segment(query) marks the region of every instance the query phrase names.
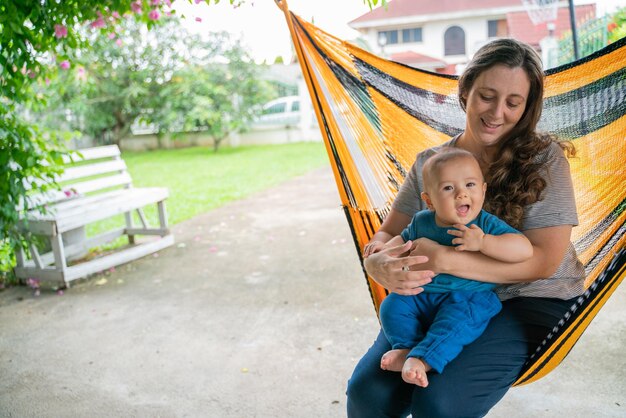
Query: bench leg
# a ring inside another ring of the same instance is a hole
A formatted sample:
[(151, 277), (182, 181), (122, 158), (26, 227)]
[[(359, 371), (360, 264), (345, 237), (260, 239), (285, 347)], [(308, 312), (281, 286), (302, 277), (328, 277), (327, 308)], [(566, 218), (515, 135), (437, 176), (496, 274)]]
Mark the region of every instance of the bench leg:
[(50, 239), (55, 262), (55, 269), (60, 272), (63, 278), (63, 285), (68, 285), (65, 279), (67, 270), (68, 269), (65, 254), (62, 235), (58, 233), (57, 235), (51, 236)]
[(23, 246), (18, 246), (15, 250), (16, 262), (16, 266), (19, 267), (24, 267), (25, 265), (26, 256), (22, 247)]
[(140, 220), (144, 229), (149, 229), (150, 227), (148, 222), (146, 218), (142, 208), (139, 208), (136, 210)]
[(35, 265), (38, 269), (42, 269), (45, 267), (40, 257), (39, 252), (34, 243), (29, 243), (29, 249), (31, 257)]
[(161, 201), (157, 203), (158, 209), (159, 220), (161, 229), (165, 230), (168, 226), (167, 221), (167, 213), (165, 203), (165, 201)]
[[(125, 216), (127, 230), (132, 230), (133, 228), (133, 223), (132, 214), (131, 212), (127, 212), (123, 215)], [(128, 234), (128, 236), (129, 244), (133, 244), (135, 243), (135, 239), (134, 235)]]

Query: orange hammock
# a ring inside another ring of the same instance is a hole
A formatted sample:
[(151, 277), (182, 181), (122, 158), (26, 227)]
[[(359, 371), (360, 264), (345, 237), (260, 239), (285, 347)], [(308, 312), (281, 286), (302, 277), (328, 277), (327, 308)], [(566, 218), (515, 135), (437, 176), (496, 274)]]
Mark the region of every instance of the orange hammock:
[[(405, 175), (419, 151), (445, 142), (464, 128), (465, 116), (457, 100), (457, 77), (441, 75), (415, 69), (383, 59), (328, 34), (290, 12), (285, 1), (276, 0), (284, 12), (324, 139), (344, 209), (360, 256), (363, 247), (382, 223)], [(626, 159), (626, 38), (584, 59), (546, 72), (544, 110), (539, 128), (574, 142), (578, 156), (570, 161), (580, 224), (573, 229), (572, 239), (587, 273), (587, 291), (546, 338), (525, 366), (515, 385), (532, 382), (544, 376), (557, 366), (568, 353), (591, 321), (625, 276)], [(366, 275), (376, 311), (388, 292)]]

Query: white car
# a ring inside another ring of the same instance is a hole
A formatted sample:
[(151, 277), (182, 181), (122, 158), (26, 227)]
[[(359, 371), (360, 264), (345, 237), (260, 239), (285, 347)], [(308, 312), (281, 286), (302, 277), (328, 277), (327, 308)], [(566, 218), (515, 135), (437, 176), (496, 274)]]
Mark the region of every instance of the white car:
[(264, 105), (262, 112), (255, 122), (256, 125), (276, 125), (285, 127), (289, 126), (293, 127), (298, 125), (300, 122), (300, 101), (298, 96), (286, 96), (271, 101)]

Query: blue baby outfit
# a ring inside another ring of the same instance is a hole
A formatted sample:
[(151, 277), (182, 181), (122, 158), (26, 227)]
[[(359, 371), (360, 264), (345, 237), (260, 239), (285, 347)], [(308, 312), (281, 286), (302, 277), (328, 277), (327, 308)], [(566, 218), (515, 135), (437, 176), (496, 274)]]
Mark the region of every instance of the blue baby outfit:
[[(440, 273), (434, 277), (431, 283), (424, 286), (424, 293), (412, 296), (405, 296), (392, 293), (383, 300), (380, 309), (380, 317), (384, 332), (393, 349), (411, 349), (408, 357), (422, 358), (436, 371), (440, 373), (447, 364), (458, 355), (464, 346), (474, 341), (485, 329), (490, 319), (501, 310), (501, 302), (492, 290), (496, 284), (475, 281)], [(425, 237), (444, 245), (453, 246), (452, 241), (455, 237), (446, 232), (452, 228), (436, 226), (435, 213), (429, 210), (424, 210), (415, 214), (410, 224), (402, 231), (401, 236), (406, 241)], [(477, 224), (485, 234), (498, 235), (509, 233), (521, 233), (498, 218), (482, 210), (476, 218), (466, 225)]]

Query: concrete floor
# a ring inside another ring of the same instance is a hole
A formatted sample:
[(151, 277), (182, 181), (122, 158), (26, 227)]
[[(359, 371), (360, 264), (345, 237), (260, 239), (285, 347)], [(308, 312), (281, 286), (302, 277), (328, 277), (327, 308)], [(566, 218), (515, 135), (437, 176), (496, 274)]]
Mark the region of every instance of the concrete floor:
[[(0, 417), (345, 417), (345, 385), (355, 364), (374, 339), (379, 328), (329, 167), (323, 168), (242, 201), (234, 203), (173, 227), (178, 245), (74, 285), (62, 295), (43, 290), (37, 297), (28, 288), (11, 288), (0, 292)], [(559, 417), (626, 417), (626, 286), (622, 284), (560, 367), (540, 382), (511, 390), (488, 416), (494, 418)]]

